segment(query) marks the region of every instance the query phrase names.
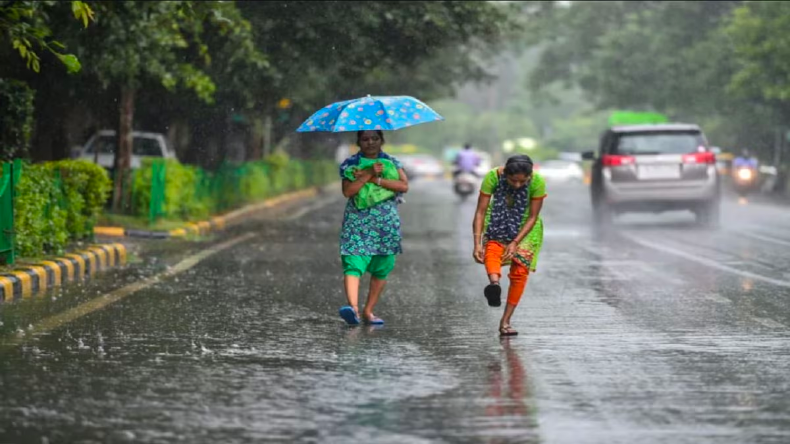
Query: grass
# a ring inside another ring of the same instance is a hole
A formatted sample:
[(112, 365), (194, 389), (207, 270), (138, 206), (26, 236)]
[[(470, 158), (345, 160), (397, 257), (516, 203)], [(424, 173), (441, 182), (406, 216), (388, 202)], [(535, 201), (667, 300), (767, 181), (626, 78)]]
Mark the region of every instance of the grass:
[(181, 220), (160, 219), (149, 225), (147, 218), (136, 217), (128, 215), (109, 214), (105, 214), (100, 217), (96, 226), (117, 227), (122, 227), (130, 229), (135, 229), (153, 231), (168, 231), (184, 227), (187, 221)]

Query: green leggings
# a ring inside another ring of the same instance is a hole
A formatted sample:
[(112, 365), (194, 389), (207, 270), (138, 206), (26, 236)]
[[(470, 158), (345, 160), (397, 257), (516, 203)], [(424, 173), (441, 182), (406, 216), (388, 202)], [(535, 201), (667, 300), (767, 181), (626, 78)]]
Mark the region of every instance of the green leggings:
[(386, 280), (389, 274), (394, 268), (396, 260), (396, 255), (377, 255), (373, 256), (345, 255), (341, 255), (345, 275), (361, 277), (368, 271), (374, 277), (381, 280)]

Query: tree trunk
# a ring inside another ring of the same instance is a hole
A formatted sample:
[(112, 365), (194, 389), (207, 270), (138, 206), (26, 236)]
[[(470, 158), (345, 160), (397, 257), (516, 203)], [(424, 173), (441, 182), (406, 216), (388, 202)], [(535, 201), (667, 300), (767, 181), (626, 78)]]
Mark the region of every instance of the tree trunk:
[(122, 87), (121, 91), (119, 128), (118, 133), (118, 142), (114, 160), (114, 173), (113, 211), (119, 212), (123, 203), (124, 183), (124, 179), (130, 167), (133, 140), (132, 135), (134, 112), (135, 89), (128, 87)]
[(265, 129), (263, 120), (260, 116), (256, 115), (252, 119), (252, 125), (247, 160), (253, 160), (251, 161), (260, 160), (263, 156), (264, 135)]

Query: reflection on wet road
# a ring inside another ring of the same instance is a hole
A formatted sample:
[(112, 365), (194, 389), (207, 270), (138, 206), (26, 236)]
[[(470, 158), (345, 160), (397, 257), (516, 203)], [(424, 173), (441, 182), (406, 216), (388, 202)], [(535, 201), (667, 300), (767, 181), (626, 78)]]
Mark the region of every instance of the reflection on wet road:
[[(446, 182), (415, 182), (403, 210), (405, 246), (378, 312), (388, 323), (382, 328), (346, 328), (335, 313), (344, 300), (337, 242), (343, 203), (333, 196), (326, 204), (297, 209), (290, 220), (260, 220), (249, 225), (255, 236), (151, 287), (16, 346), (0, 345), (0, 442), (160, 443), (325, 442), (428, 443), (790, 443), (790, 273), (790, 209), (758, 204), (725, 206), (723, 228), (715, 232), (695, 227), (691, 214), (625, 215), (607, 236), (597, 236), (591, 229), (586, 187), (554, 186), (545, 205), (546, 241), (538, 273), (533, 276), (512, 322), (521, 335), (504, 341), (496, 335), (500, 310), (488, 308), (482, 295), (484, 270), (471, 261), (471, 218), (475, 202), (458, 203)], [(26, 330), (33, 311), (45, 308), (2, 308), (3, 331)], [(111, 277), (62, 294), (61, 300), (99, 297), (115, 288)]]

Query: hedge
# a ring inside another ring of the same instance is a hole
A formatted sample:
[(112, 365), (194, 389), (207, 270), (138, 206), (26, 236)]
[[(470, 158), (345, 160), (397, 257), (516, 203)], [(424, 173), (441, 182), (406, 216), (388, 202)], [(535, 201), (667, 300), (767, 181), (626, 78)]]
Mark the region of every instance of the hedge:
[(111, 190), (111, 181), (103, 168), (87, 161), (75, 160), (64, 160), (37, 164), (25, 164), (16, 191), (14, 220), (15, 232), (15, 246), (18, 255), (25, 257), (35, 257), (46, 253), (59, 254), (63, 252), (68, 242), (89, 239), (93, 236), (93, 228), (100, 215)]

